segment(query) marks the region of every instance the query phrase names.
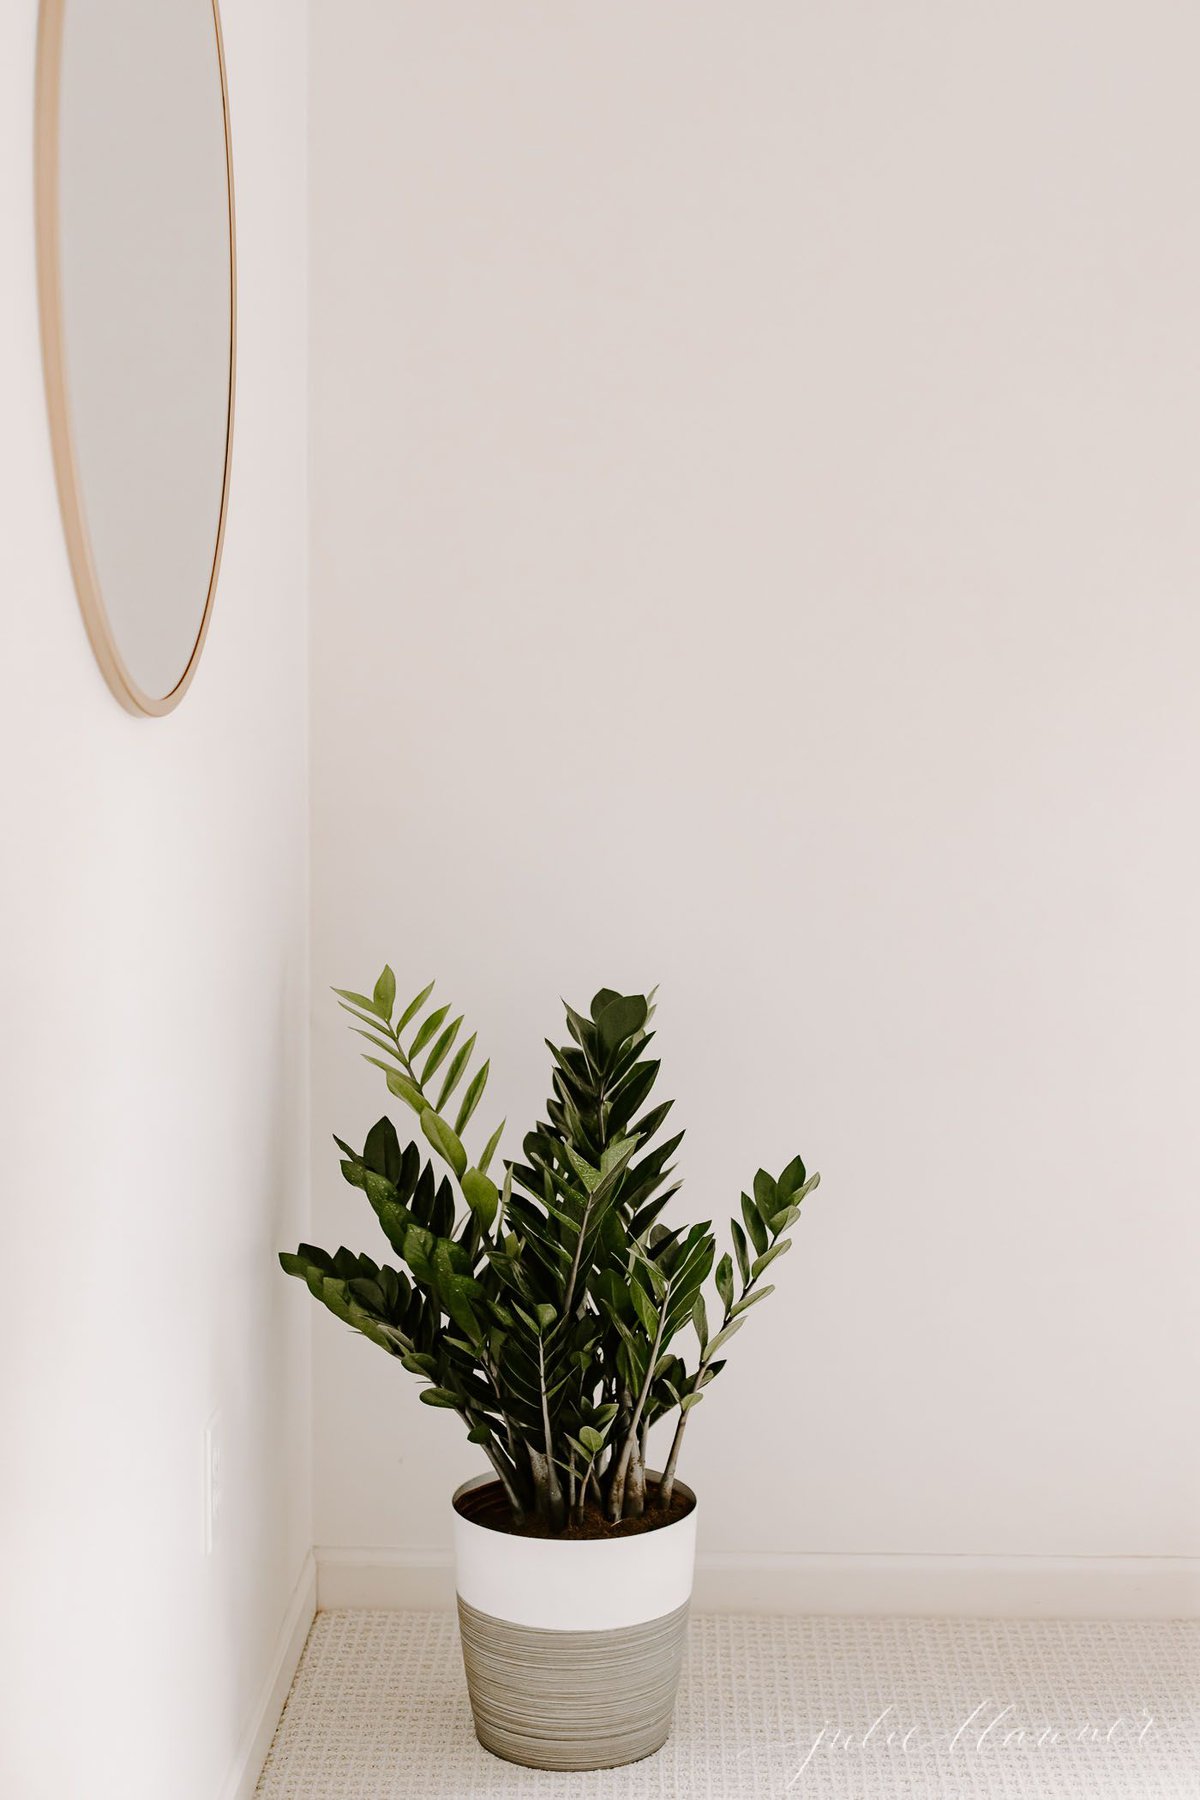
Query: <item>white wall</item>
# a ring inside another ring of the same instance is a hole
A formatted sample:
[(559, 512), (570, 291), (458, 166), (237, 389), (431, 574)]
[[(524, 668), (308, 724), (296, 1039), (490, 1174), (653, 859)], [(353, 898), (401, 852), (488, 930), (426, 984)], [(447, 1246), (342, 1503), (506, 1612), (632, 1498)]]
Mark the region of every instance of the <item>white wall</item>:
[[(359, 1136), (387, 1099), (322, 989), (368, 982), (388, 957), (408, 987), (440, 974), (494, 1055), (494, 1100), (523, 1130), (544, 1091), (560, 996), (660, 982), (665, 1091), (677, 1094), (691, 1214), (724, 1216), (749, 1173), (801, 1150), (825, 1174), (771, 1303), (755, 1314), (685, 1451), (709, 1549), (1109, 1557), (1197, 1552), (1196, 1333), (1198, 742), (1194, 489), (1200, 438), (1194, 81), (1200, 25), (1186, 6), (1116, 4), (745, 6), (467, 0), (452, 7), (343, 0), (313, 15), (314, 1134), (317, 1241), (382, 1246), (360, 1198), (340, 1182), (327, 1132)], [(316, 1536), (326, 1546), (442, 1546), (447, 1491), (474, 1455), (377, 1352), (321, 1316), (315, 1328)]]
[[(0, 225), (5, 247), (0, 306), (0, 743), (5, 793), (0, 948), (5, 1027), (0, 1052), (4, 1298), (0, 1311), (3, 1423), (0, 1791), (14, 1800), (215, 1800), (243, 1748), (311, 1538), (307, 1319), (297, 1314), (273, 1253), (303, 1230), (307, 1211), (306, 642), (306, 43), (303, 22), (284, 0), (224, 0), (240, 233), (240, 363), (232, 499), (221, 582), (205, 656), (181, 709), (159, 722), (129, 718), (107, 691), (90, 653), (68, 572), (48, 446), (37, 334), (31, 172), (35, 4), (0, 8)], [(202, 1554), (202, 1446), (205, 1421), (218, 1406), (225, 1425), (225, 1508), (213, 1557)]]

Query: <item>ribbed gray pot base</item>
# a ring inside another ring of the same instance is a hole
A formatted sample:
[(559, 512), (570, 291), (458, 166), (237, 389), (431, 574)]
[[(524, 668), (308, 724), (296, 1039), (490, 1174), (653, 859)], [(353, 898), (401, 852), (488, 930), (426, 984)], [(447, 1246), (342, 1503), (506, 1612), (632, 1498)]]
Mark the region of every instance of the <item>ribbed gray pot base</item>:
[(529, 1767), (565, 1771), (612, 1767), (642, 1759), (660, 1748), (669, 1735), (687, 1631), (689, 1604), (649, 1622), (610, 1630), (574, 1632), (519, 1626), (478, 1611), (459, 1598), (458, 1609), (464, 1666), (479, 1743), (500, 1758)]

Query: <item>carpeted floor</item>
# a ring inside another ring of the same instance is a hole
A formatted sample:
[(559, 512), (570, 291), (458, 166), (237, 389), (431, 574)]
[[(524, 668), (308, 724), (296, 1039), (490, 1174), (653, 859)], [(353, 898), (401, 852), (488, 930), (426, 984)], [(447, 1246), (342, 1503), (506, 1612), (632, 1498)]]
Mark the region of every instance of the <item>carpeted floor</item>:
[(258, 1788), (259, 1800), (653, 1800), (764, 1800), (774, 1795), (820, 1800), (1195, 1800), (1200, 1796), (1200, 1626), (1192, 1624), (731, 1617), (694, 1618), (673, 1736), (658, 1755), (622, 1769), (564, 1776), (524, 1770), (495, 1760), (474, 1741), (453, 1615), (333, 1610), (318, 1615)]

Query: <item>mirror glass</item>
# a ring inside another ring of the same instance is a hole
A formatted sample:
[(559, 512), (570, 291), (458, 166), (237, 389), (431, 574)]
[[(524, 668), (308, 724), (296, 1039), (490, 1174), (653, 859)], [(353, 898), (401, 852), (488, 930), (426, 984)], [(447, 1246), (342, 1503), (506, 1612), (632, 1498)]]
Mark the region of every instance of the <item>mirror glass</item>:
[(43, 0), (39, 109), (39, 219), (44, 333), (53, 436), (71, 558), (86, 622), (106, 676), (125, 705), (144, 712), (168, 711), (185, 688), (202, 644), (219, 561), (227, 488), (234, 350), (232, 190), (220, 21), (213, 0)]

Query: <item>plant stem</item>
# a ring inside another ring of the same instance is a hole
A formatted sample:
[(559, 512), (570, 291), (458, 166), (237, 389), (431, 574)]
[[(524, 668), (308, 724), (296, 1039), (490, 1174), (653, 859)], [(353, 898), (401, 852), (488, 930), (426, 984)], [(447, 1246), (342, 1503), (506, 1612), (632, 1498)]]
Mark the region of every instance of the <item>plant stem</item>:
[(502, 1463), (492, 1446), (484, 1446), (485, 1451), (502, 1485), (509, 1504), (514, 1523), (520, 1525), (524, 1523), (526, 1515), (524, 1506), (515, 1486), (506, 1473)]
[[(668, 1509), (672, 1501), (676, 1469), (680, 1451), (690, 1409), (681, 1409), (680, 1415), (673, 1437), (669, 1454), (659, 1486), (658, 1495), (658, 1503), (663, 1511)], [(694, 1387), (688, 1391), (695, 1391)]]
[[(487, 1443), (482, 1446), (503, 1488), (515, 1521), (519, 1525), (525, 1520), (525, 1508), (515, 1486), (516, 1469), (507, 1466), (507, 1461), (494, 1443)], [(480, 1422), (469, 1410), (457, 1409), (459, 1417), (473, 1430)]]
[[(682, 1408), (658, 1491), (659, 1506), (665, 1511), (672, 1501), (676, 1468), (690, 1408)], [(711, 1359), (702, 1352), (702, 1358), (688, 1393), (698, 1392), (701, 1387)], [(742, 1287), (737, 1304), (745, 1300), (755, 1286), (758, 1278), (754, 1277)], [(725, 1309), (717, 1335), (729, 1325), (734, 1315), (732, 1305)]]
[(564, 1513), (564, 1503), (561, 1485), (554, 1459), (554, 1444), (548, 1406), (545, 1375), (544, 1341), (539, 1337), (538, 1342), (539, 1370), (539, 1382), (541, 1394), (541, 1408), (544, 1434), (547, 1496), (550, 1523), (555, 1530), (561, 1529)]
[(630, 1461), (625, 1492), (625, 1514), (630, 1517), (641, 1517), (645, 1509), (646, 1476), (645, 1463), (645, 1426), (643, 1426)]
[(669, 1297), (669, 1293), (664, 1297), (662, 1309), (658, 1314), (656, 1331), (648, 1362), (645, 1378), (638, 1396), (623, 1445), (610, 1483), (609, 1496), (609, 1517), (611, 1522), (619, 1522), (623, 1515), (624, 1500), (628, 1470), (637, 1441), (638, 1431), (658, 1360)]

